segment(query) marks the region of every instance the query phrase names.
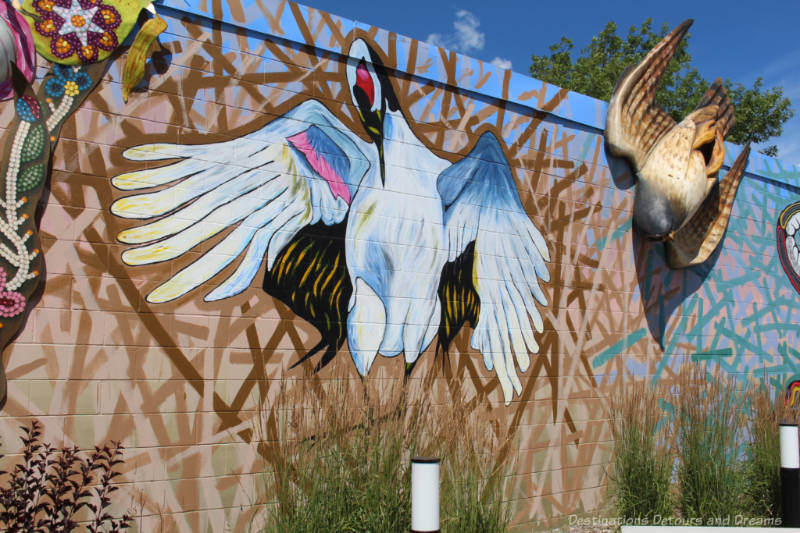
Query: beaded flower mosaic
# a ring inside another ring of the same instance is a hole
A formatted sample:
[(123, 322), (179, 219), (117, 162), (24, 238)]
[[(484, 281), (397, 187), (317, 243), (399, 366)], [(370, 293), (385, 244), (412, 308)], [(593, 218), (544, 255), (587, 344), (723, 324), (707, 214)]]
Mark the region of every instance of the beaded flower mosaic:
[(6, 281), (7, 277), (5, 272), (0, 266), (0, 317), (6, 318), (10, 318), (20, 314), (25, 308), (26, 300), (24, 296), (18, 292), (11, 290), (6, 290)]
[(16, 273), (8, 280), (6, 270), (0, 267), (0, 317), (11, 317), (21, 313), (25, 306), (25, 297), (16, 291), (27, 281), (36, 278), (40, 273), (32, 268), (32, 262), (41, 253), (37, 247), (29, 251), (28, 243), (33, 235), (33, 231), (26, 228), (29, 218), (28, 214), (18, 212), (31, 201), (26, 194), (39, 189), (43, 182), (46, 172), (45, 159), (47, 155), (47, 124), (40, 121), (41, 107), (31, 96), (24, 95), (16, 101), (16, 109), (20, 120), (13, 138), (5, 172), (5, 190), (0, 203), (0, 233), (4, 238), (4, 242), (0, 243), (0, 256)]
[(111, 52), (118, 46), (118, 38), (114, 30), (120, 26), (121, 17), (117, 9), (98, 0), (33, 0), (33, 6), (40, 18), (33, 27), (38, 36), (49, 40), (49, 51), (56, 58), (63, 61), (77, 56), (81, 63), (96, 62), (100, 57), (100, 51)]
[(53, 70), (54, 76), (49, 79), (45, 85), (45, 89), (48, 95), (53, 98), (59, 98), (65, 95), (71, 97), (75, 97), (82, 91), (90, 87), (92, 83), (91, 79), (84, 71), (76, 71), (69, 67), (61, 65), (56, 65)]

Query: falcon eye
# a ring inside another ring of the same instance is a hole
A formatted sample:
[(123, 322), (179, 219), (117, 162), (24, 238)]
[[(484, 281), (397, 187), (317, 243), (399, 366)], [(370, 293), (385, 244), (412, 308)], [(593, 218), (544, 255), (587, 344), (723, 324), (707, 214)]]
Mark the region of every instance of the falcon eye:
[(367, 68), (364, 60), (362, 59), (356, 70), (356, 85), (353, 87), (360, 89), (367, 98), (369, 103), (369, 107), (374, 106), (375, 89), (373, 81)]

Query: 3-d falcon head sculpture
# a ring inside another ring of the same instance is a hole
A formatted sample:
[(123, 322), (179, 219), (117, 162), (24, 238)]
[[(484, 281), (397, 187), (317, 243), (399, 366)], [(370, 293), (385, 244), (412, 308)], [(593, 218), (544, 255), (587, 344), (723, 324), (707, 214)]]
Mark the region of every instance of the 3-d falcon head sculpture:
[(625, 71), (620, 78), (610, 101), (606, 119), (606, 143), (610, 155), (624, 158), (629, 162), (636, 176), (633, 222), (637, 230), (649, 238), (665, 242), (668, 262), (672, 268), (684, 268), (702, 263), (713, 253), (725, 232), (734, 198), (749, 156), (749, 147), (744, 148), (723, 180), (718, 181), (718, 173), (723, 164), (725, 153), (724, 140), (735, 123), (734, 110), (721, 79), (716, 79), (702, 98), (695, 110), (678, 123), (654, 102), (656, 90), (669, 62), (693, 22), (687, 19), (655, 46), (639, 64)]

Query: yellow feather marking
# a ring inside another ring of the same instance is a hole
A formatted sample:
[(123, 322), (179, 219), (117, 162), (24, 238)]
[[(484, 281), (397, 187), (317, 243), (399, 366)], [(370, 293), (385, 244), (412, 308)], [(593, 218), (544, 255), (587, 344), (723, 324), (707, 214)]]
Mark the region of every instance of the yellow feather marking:
[[(119, 189), (126, 190), (134, 190), (153, 187), (162, 184), (163, 180), (157, 178), (164, 172), (159, 169), (151, 169), (149, 170), (143, 170), (122, 174), (112, 178), (112, 184)], [(138, 151), (142, 153), (146, 153), (151, 152), (158, 153), (158, 147), (163, 149), (163, 145), (152, 145)], [(125, 154), (130, 154), (135, 153), (129, 149)], [(119, 202), (119, 199), (112, 208), (113, 211)]]
[(319, 257), (315, 256), (311, 261), (299, 283), (300, 286), (303, 286), (310, 273), (314, 270), (314, 267)]
[(450, 293), (449, 286), (446, 292), (447, 292), (447, 298), (448, 312), (451, 318), (455, 318), (455, 314), (454, 312), (452, 296), (448, 293)]
[(337, 293), (342, 283), (344, 278), (340, 278), (339, 280), (333, 288), (332, 291), (332, 293)]
[(287, 253), (287, 258), (284, 265), (282, 270), (283, 270), (282, 274), (285, 276), (285, 275), (289, 275), (293, 272), (294, 264), (294, 259), (296, 259), (288, 254)]
[(284, 263), (283, 261), (279, 264), (279, 268), (276, 268), (275, 271), (275, 281), (277, 282), (281, 282), (282, 278), (282, 276), (280, 273), (279, 269), (283, 267)]
[(281, 267), (276, 273), (276, 278), (279, 279), (285, 274), (286, 266), (288, 259), (291, 255), (291, 254), (294, 249), (299, 243), (299, 241), (296, 241), (290, 245), (286, 250), (281, 259)]
[[(328, 301), (329, 304), (332, 309), (339, 309), (336, 306), (337, 294), (332, 292), (329, 296)], [(338, 310), (337, 312), (337, 317), (338, 315)]]
[[(132, 196), (121, 198), (113, 203), (111, 209), (114, 214), (126, 218), (140, 218), (143, 216), (149, 218), (157, 214), (163, 213), (161, 202), (151, 196)], [(132, 213), (131, 217), (125, 216), (129, 213)]]
[[(312, 290), (314, 296), (318, 298), (319, 296), (319, 286), (323, 279), (323, 275), (319, 275), (316, 279), (313, 285)], [(332, 270), (327, 277), (329, 279), (332, 274)]]
[(380, 135), (381, 133), (378, 129), (373, 126), (368, 126), (368, 130), (377, 135)]
[(339, 291), (339, 288), (342, 283), (344, 278), (340, 278), (332, 290), (331, 294), (336, 296), (335, 297), (335, 301), (333, 307), (333, 308), (338, 310), (339, 308), (339, 301), (341, 297), (341, 291)]
[(183, 253), (180, 249), (164, 245), (158, 246), (154, 246), (150, 245), (142, 248), (137, 248), (126, 250), (122, 255), (123, 262), (131, 266), (160, 262), (175, 258)]
[(194, 284), (193, 280), (171, 280), (158, 287), (148, 294), (146, 300), (151, 303), (164, 303), (175, 299), (181, 296), (190, 290), (194, 288)]
[[(324, 292), (325, 288), (332, 278), (334, 274), (338, 268), (339, 259), (339, 255), (337, 254), (335, 261), (331, 270), (329, 274), (325, 279), (320, 290)], [(315, 284), (314, 292), (317, 294), (317, 286), (322, 278), (321, 275)]]
[(311, 242), (302, 250), (298, 256), (295, 261), (295, 262), (297, 266), (301, 262), (305, 255), (308, 251), (314, 244), (314, 242)]
[(160, 223), (149, 224), (145, 226), (133, 228), (121, 232), (117, 235), (118, 240), (126, 244), (139, 244), (157, 240), (165, 236), (174, 224), (171, 222), (159, 224)]
[(284, 262), (283, 257), (281, 260), (276, 263), (274, 270), (274, 275), (276, 282), (280, 282), (281, 278), (281, 276), (280, 271), (283, 266)]
[(360, 217), (359, 217), (357, 222), (356, 231), (361, 230), (366, 223), (370, 220), (373, 214), (375, 209), (375, 205), (374, 201), (369, 204), (359, 213)]

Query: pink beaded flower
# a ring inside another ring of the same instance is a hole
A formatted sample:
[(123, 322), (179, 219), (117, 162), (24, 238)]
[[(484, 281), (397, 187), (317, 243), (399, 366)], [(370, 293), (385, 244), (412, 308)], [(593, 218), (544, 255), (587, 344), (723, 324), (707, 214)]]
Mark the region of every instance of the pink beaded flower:
[(5, 286), (7, 277), (5, 270), (0, 266), (0, 317), (7, 318), (11, 318), (18, 315), (24, 311), (26, 303), (25, 297), (21, 294), (15, 291), (9, 291), (5, 290)]
[(0, 0), (0, 100), (5, 100), (13, 97), (13, 90), (11, 76), (11, 63), (15, 64), (17, 68), (29, 83), (33, 80), (36, 63), (36, 57), (33, 38), (29, 25), (25, 18), (19, 13), (6, 0)]

